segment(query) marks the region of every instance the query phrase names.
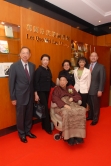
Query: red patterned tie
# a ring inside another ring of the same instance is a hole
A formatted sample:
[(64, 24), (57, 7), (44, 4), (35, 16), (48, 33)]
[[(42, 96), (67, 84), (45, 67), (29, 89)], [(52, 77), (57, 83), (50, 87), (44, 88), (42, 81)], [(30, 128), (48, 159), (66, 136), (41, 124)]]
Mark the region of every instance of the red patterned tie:
[(90, 66), (90, 70), (92, 73), (93, 67), (93, 63), (91, 63)]
[(25, 64), (25, 71), (28, 78), (30, 81), (30, 76), (27, 68), (27, 64)]

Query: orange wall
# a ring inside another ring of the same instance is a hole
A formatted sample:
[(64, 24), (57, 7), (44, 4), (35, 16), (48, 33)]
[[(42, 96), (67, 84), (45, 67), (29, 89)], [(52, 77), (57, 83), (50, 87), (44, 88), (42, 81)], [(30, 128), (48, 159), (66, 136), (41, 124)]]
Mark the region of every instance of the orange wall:
[(109, 35), (105, 35), (97, 37), (97, 45), (100, 46), (111, 46), (111, 34), (107, 34)]
[(0, 20), (3, 21), (4, 21), (15, 24), (20, 25), (20, 7), (17, 6), (4, 1), (0, 1)]
[[(0, 103), (0, 129), (2, 129), (10, 126), (15, 125), (16, 121), (15, 113), (15, 109), (12, 105), (10, 101), (8, 83), (8, 78), (0, 78), (0, 94), (1, 98)], [(8, 22), (14, 24), (20, 25), (20, 8), (17, 6), (11, 4), (4, 1), (0, 1), (0, 21)], [(18, 58), (18, 56), (10, 56), (10, 60), (8, 56), (9, 55), (2, 55), (1, 53), (0, 58), (0, 62), (16, 61)], [(13, 43), (10, 43), (11, 49), (15, 49), (14, 48), (18, 49), (18, 44), (15, 43), (17, 42), (9, 41)], [(3, 35), (1, 28), (0, 30), (0, 35)], [(12, 46), (13, 44), (13, 48)], [(15, 51), (17, 51), (16, 49)]]
[(97, 38), (96, 36), (95, 36), (82, 31), (76, 28), (71, 27), (71, 39), (74, 39), (72, 40), (77, 41), (89, 44), (93, 45), (97, 45), (96, 44), (97, 40), (96, 42)]
[(96, 51), (98, 53), (99, 59), (98, 57), (98, 62), (104, 65), (106, 73), (106, 78), (104, 90), (103, 95), (101, 99), (101, 107), (107, 107), (109, 105), (109, 101), (110, 87), (110, 49), (109, 47), (101, 46), (91, 46), (91, 52)]
[[(108, 35), (105, 35), (97, 37), (97, 45), (100, 46), (105, 46), (109, 48), (110, 50), (110, 59), (109, 60), (110, 64), (111, 64), (111, 34), (106, 34)], [(111, 73), (111, 65), (110, 66), (109, 72), (110, 71)], [(110, 86), (111, 84), (111, 76), (110, 78)], [(106, 58), (105, 62), (107, 60)]]

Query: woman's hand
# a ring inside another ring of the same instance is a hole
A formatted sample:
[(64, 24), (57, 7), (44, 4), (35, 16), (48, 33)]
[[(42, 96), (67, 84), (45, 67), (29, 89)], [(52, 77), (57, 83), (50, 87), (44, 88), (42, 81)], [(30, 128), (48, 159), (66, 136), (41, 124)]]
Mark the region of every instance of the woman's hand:
[(15, 101), (14, 99), (12, 102), (12, 105), (16, 105), (17, 103), (16, 99)]
[(40, 100), (38, 95), (36, 91), (35, 93), (35, 101), (39, 101)]
[(69, 102), (72, 102), (73, 100), (73, 98), (69, 98)]
[(70, 110), (71, 110), (71, 107), (68, 105), (64, 105), (64, 108), (66, 108)]

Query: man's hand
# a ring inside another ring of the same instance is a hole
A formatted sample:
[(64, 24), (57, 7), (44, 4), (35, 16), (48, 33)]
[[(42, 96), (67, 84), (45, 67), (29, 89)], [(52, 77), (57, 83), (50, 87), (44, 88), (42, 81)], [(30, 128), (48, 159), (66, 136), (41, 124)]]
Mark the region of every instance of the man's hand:
[(102, 96), (102, 91), (98, 91), (97, 96), (100, 97)]
[(12, 102), (12, 105), (16, 105), (17, 103), (16, 99), (15, 101), (14, 99)]
[(68, 105), (64, 105), (64, 108), (66, 108), (70, 110), (71, 110), (71, 107)]
[(69, 102), (72, 102), (73, 100), (73, 98), (69, 98)]

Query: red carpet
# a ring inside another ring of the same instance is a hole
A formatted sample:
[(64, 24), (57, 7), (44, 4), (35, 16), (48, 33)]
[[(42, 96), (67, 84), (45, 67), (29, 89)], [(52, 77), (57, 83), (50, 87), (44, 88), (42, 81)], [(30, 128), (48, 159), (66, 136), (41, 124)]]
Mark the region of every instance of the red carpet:
[[(49, 135), (44, 131), (41, 129), (41, 125), (40, 123), (33, 126), (32, 131), (32, 133), (36, 134), (38, 138), (36, 139), (32, 139), (28, 138), (28, 143), (24, 144), (25, 143), (20, 142), (17, 132), (12, 133), (2, 137), (0, 137), (0, 166), (110, 166), (111, 164), (111, 107), (106, 107), (108, 108), (102, 108), (101, 110), (100, 119), (99, 123), (95, 126), (90, 126), (90, 121), (87, 122), (87, 136), (83, 144), (79, 145), (75, 145), (72, 147), (62, 140), (58, 141), (53, 140), (53, 135)], [(56, 131), (52, 132), (56, 134)]]

